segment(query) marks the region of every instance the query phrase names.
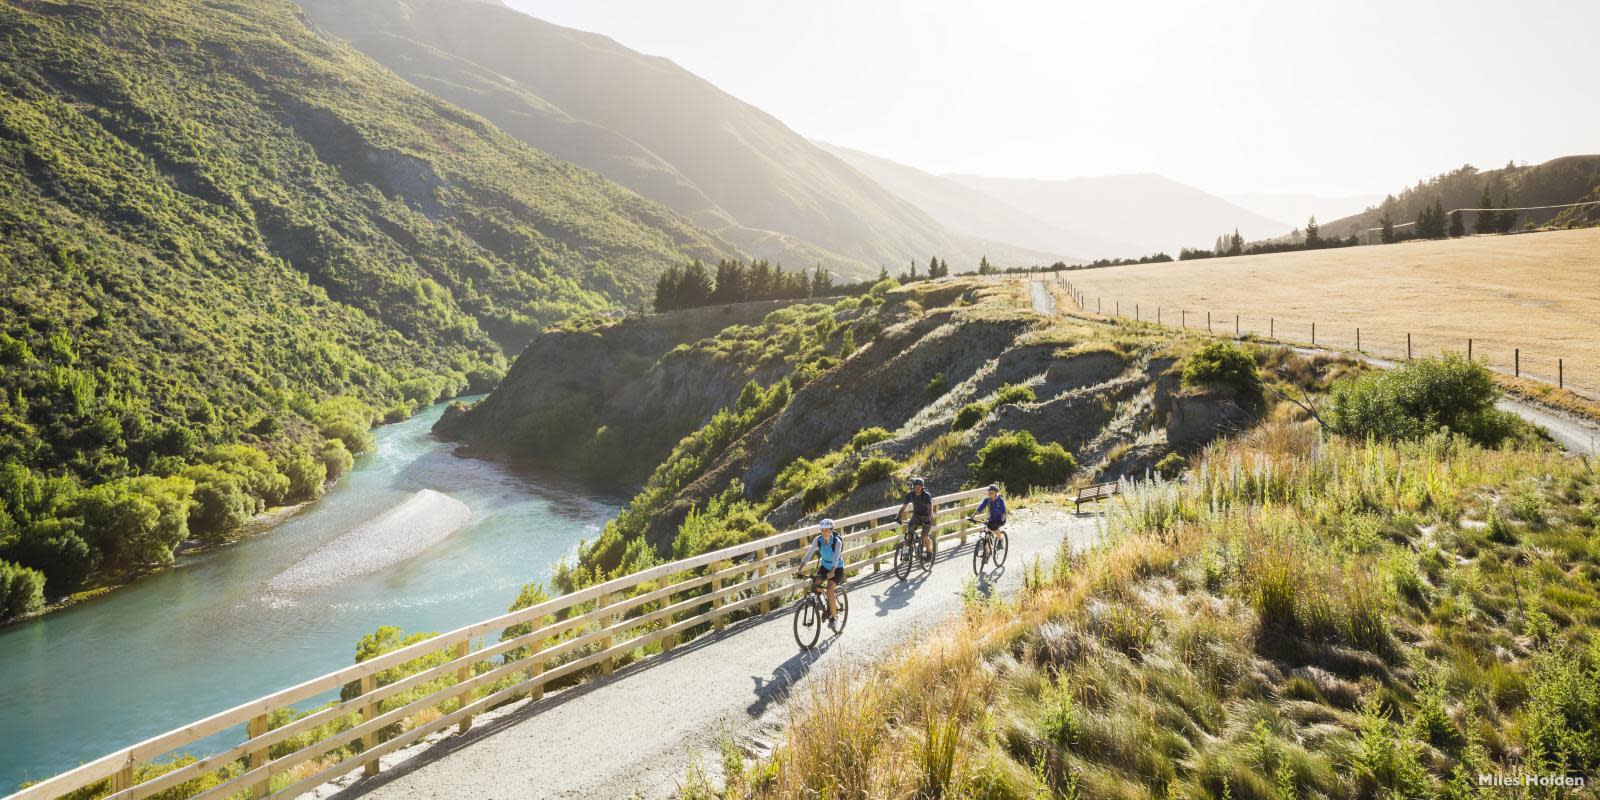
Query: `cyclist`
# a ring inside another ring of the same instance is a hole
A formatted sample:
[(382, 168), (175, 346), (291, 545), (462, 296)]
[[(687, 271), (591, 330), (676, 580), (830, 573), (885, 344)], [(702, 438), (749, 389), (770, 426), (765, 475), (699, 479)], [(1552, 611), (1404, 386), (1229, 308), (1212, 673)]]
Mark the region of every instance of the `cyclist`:
[(910, 530), (914, 532), (920, 529), (923, 547), (927, 553), (934, 553), (931, 535), (933, 520), (933, 497), (925, 488), (923, 477), (914, 477), (911, 482), (912, 486), (897, 513), (897, 518), (903, 520), (907, 506), (912, 507), (912, 514)]
[(827, 580), (827, 623), (830, 629), (837, 633), (836, 620), (836, 604), (835, 589), (844, 580), (845, 574), (842, 537), (835, 528), (833, 519), (823, 519), (819, 524), (820, 530), (798, 564), (794, 574), (797, 578), (803, 574), (805, 564), (815, 551), (818, 555), (818, 570), (815, 575), (815, 581)]
[(987, 495), (977, 508), (974, 515), (971, 519), (975, 520), (977, 515), (983, 513), (987, 508), (988, 518), (985, 523), (986, 527), (996, 538), (997, 544), (1004, 535), (1003, 527), (1007, 519), (1007, 507), (1005, 501), (1001, 496), (999, 486), (991, 483), (987, 488)]

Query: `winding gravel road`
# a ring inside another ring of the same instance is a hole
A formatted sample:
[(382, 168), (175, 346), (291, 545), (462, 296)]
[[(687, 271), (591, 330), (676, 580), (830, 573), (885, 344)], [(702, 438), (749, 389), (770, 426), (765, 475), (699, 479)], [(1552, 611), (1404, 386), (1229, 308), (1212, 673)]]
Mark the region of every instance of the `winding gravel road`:
[[(888, 571), (859, 577), (849, 584), (852, 609), (846, 633), (823, 641), (812, 653), (800, 653), (791, 635), (791, 606), (737, 624), (660, 656), (620, 670), (611, 678), (481, 717), (466, 735), (453, 735), (383, 761), (384, 771), (374, 778), (325, 786), (317, 796), (347, 798), (659, 798), (674, 794), (692, 760), (714, 769), (718, 740), (726, 735), (743, 744), (768, 744), (781, 728), (785, 698), (822, 669), (843, 659), (866, 660), (885, 654), (929, 624), (943, 620), (961, 606), (963, 589), (973, 580), (970, 543), (958, 549), (949, 543), (932, 572), (901, 583)], [(977, 585), (980, 591), (1010, 593), (1021, 587), (1024, 565), (1036, 558), (1050, 558), (1065, 539), (1076, 550), (1087, 546), (1099, 533), (1099, 515), (1077, 515), (1057, 507), (1035, 507), (1016, 511), (1011, 518), (1012, 551), (1005, 566)]]

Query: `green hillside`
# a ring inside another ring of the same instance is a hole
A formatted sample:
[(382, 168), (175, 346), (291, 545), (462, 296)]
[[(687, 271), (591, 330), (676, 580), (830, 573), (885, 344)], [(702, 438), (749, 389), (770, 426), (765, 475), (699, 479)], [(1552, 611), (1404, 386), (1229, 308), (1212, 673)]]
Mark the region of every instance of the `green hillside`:
[(625, 189), (514, 141), (482, 120), (423, 93), (347, 46), (311, 30), (291, 2), (2, 0), (0, 4), (0, 450), (0, 558), (44, 569), (56, 594), (88, 577), (170, 561), (172, 544), (191, 534), (220, 534), (263, 505), (311, 496), (349, 460), (324, 438), (357, 450), (374, 418), (496, 380), (512, 352), (550, 320), (642, 300), (660, 269), (683, 258), (734, 255), (732, 247)]
[(424, 89), (482, 115), (522, 141), (597, 172), (671, 208), (733, 242), (752, 256), (779, 261), (792, 269), (822, 263), (839, 274), (861, 279), (939, 254), (955, 265), (976, 265), (982, 254), (1006, 264), (1049, 263), (1056, 257), (953, 235), (935, 220), (768, 115), (667, 60), (635, 52), (606, 37), (550, 24), (497, 4), (451, 0), (300, 0), (312, 19)]
[[(1600, 155), (1578, 155), (1558, 158), (1536, 165), (1508, 165), (1501, 169), (1481, 170), (1469, 165), (1418, 183), (1386, 198), (1381, 204), (1362, 213), (1322, 224), (1323, 235), (1348, 236), (1379, 226), (1382, 213), (1387, 212), (1395, 223), (1411, 222), (1438, 197), (1444, 209), (1479, 207), (1486, 185), (1495, 207), (1504, 207), (1507, 198), (1514, 207), (1553, 205), (1600, 199)], [(1521, 212), (1515, 226), (1557, 224), (1591, 224), (1600, 219), (1600, 212), (1591, 207), (1587, 209), (1552, 210)], [(1469, 231), (1473, 221), (1469, 212), (1465, 221)]]

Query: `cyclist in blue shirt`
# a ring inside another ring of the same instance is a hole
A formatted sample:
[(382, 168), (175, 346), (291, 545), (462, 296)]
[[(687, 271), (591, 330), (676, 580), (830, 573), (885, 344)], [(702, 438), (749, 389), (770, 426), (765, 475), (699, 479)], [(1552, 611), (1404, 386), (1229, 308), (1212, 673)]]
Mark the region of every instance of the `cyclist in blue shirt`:
[(988, 511), (988, 518), (985, 523), (989, 531), (999, 538), (1004, 536), (1003, 526), (1007, 519), (1007, 507), (1004, 499), (1000, 495), (999, 486), (991, 483), (987, 488), (987, 495), (975, 511), (974, 518), (986, 510)]
[(827, 622), (830, 630), (837, 632), (835, 617), (836, 613), (835, 589), (845, 578), (845, 564), (843, 555), (844, 543), (832, 519), (823, 519), (819, 524), (819, 532), (799, 562), (794, 574), (797, 578), (803, 574), (805, 564), (815, 551), (818, 556), (818, 570), (815, 575), (815, 580), (827, 580)]

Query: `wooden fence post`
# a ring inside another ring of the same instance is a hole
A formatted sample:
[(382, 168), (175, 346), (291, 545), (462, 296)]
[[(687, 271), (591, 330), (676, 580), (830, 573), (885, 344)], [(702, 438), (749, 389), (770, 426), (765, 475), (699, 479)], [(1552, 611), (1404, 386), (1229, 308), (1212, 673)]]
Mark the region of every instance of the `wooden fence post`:
[[(526, 673), (527, 680), (532, 680), (541, 676), (545, 668), (545, 662), (542, 656), (545, 642), (540, 640), (533, 645), (533, 652), (526, 656), (531, 662)], [(528, 695), (530, 702), (536, 702), (544, 698), (544, 687), (542, 683), (529, 691)]]
[(1240, 317), (1237, 313), (1235, 319), (1235, 330), (1236, 338), (1239, 337), (1241, 331), (1240, 326)]
[(1208, 310), (1206, 315), (1207, 319), (1207, 331), (1210, 332), (1212, 328), (1211, 317), (1211, 312)]
[(1468, 338), (1467, 343), (1468, 344), (1467, 351), (1468, 359), (1470, 362), (1473, 358), (1473, 338)]
[[(360, 695), (369, 695), (376, 687), (376, 675), (366, 675), (360, 679)], [(378, 711), (376, 703), (369, 701), (361, 706), (360, 713), (363, 722), (369, 721), (377, 715)], [(368, 753), (377, 745), (377, 731), (373, 730), (362, 737), (363, 753)], [(379, 773), (380, 766), (378, 758), (370, 758), (364, 761), (364, 776), (373, 776)]]
[[(670, 652), (678, 643), (678, 635), (674, 632), (662, 640), (662, 653)], [(662, 598), (661, 603), (663, 608), (671, 604), (672, 599), (670, 594), (666, 597)], [(666, 626), (671, 626), (674, 620), (669, 616), (665, 621)]]
[(1186, 328), (1186, 309), (1180, 309), (1180, 328)]
[(1162, 324), (1161, 308), (1158, 304), (1157, 313), (1157, 318), (1156, 322), (1158, 326)]
[(1564, 364), (1563, 359), (1558, 359), (1558, 388), (1564, 388)]
[(1407, 334), (1407, 362), (1413, 359), (1412, 350), (1412, 335), (1409, 331)]
[(1514, 348), (1514, 377), (1520, 377), (1520, 348)]
[(1311, 324), (1311, 345), (1315, 347), (1316, 341), (1316, 326), (1314, 320)]
[[(458, 643), (455, 649), (456, 658), (464, 658), (470, 653), (471, 647), (470, 639), (465, 639)], [(454, 710), (458, 711), (466, 707), (470, 699), (471, 689), (463, 689), (457, 696), (457, 702)], [(458, 684), (464, 683), (471, 678), (471, 663), (457, 669), (457, 676)], [(466, 733), (471, 727), (471, 715), (466, 715), (458, 722), (458, 733)]]
[(1269, 339), (1275, 340), (1275, 318), (1269, 318)]
[[(247, 724), (246, 734), (247, 740), (256, 738), (268, 732), (269, 728), (269, 715), (263, 714), (251, 719)], [(249, 753), (247, 769), (252, 770), (265, 766), (269, 759), (269, 748), (263, 747)], [(265, 800), (270, 794), (270, 774), (252, 785), (249, 796), (254, 800)]]
[[(609, 656), (602, 661), (602, 674), (606, 676), (613, 675), (615, 656)], [(608, 635), (599, 640), (599, 647), (601, 651), (609, 650), (614, 644), (614, 636)], [(600, 621), (602, 627), (609, 628), (616, 622), (616, 614), (601, 616)], [(598, 601), (598, 607), (602, 608), (611, 605), (613, 594), (603, 594)]]
[(121, 769), (112, 776), (112, 789), (114, 793), (126, 790), (132, 787), (134, 778), (134, 762), (131, 752), (128, 759)]
[[(714, 629), (721, 632), (725, 627), (725, 618), (719, 614), (713, 616)], [(720, 591), (723, 586), (723, 579), (719, 577), (713, 579), (712, 586), (713, 593)], [(718, 597), (713, 600), (713, 610), (720, 609), (724, 604), (724, 598)]]
[(1361, 331), (1359, 327), (1355, 328), (1356, 336), (1356, 348), (1357, 352), (1362, 352), (1361, 343)]
[(1135, 308), (1136, 312), (1135, 316), (1137, 322), (1140, 320), (1140, 305), (1136, 303)]

